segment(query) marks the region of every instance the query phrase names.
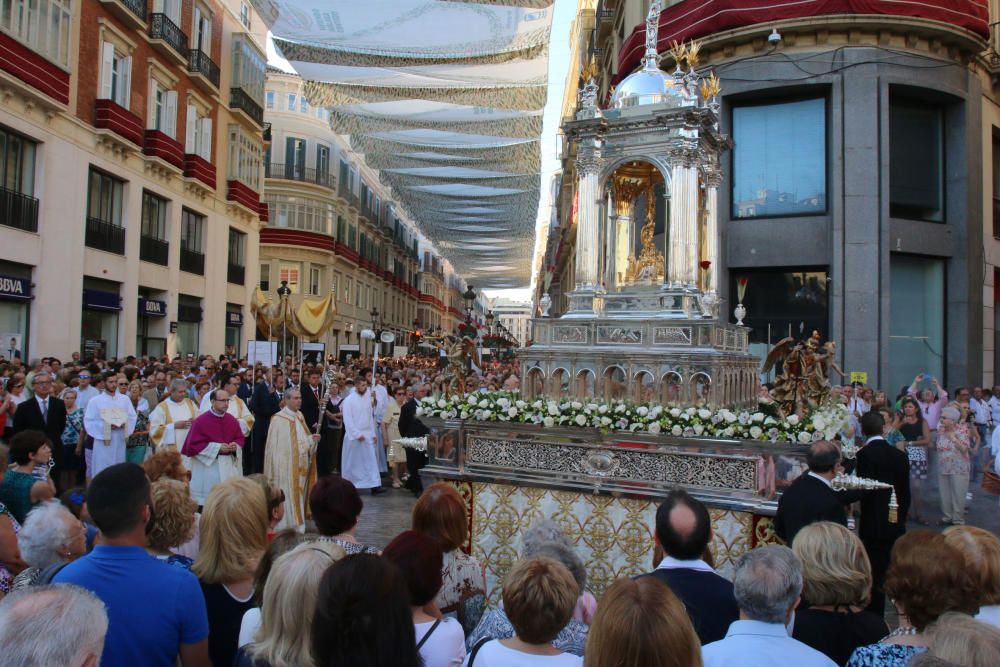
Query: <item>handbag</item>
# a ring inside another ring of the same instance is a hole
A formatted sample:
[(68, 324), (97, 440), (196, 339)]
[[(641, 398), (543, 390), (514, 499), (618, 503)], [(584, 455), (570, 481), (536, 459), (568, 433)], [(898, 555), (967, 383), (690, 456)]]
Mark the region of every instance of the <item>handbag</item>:
[(984, 471), (981, 483), (982, 489), (987, 493), (995, 495), (1000, 495), (1000, 475), (991, 470)]

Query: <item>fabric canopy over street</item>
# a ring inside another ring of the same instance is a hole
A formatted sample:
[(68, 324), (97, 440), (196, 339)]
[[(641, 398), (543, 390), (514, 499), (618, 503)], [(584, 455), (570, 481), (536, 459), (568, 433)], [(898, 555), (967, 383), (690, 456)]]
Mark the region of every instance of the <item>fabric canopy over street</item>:
[(351, 147), (360, 152), (423, 232), (463, 278), (481, 288), (499, 288), (528, 284), (539, 200), (540, 138), (547, 87), (548, 53), (554, 0), (367, 0), (267, 0), (275, 46), (302, 78), (311, 103), (329, 108), (332, 130), (350, 137)]

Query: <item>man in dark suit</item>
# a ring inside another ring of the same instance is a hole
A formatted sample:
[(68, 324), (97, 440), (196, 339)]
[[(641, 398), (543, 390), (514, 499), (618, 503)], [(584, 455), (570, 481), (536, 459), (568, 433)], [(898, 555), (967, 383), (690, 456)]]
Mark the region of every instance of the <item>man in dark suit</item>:
[(790, 547), (796, 534), (805, 526), (818, 521), (830, 521), (847, 526), (845, 505), (861, 499), (861, 492), (851, 491), (833, 491), (831, 482), (841, 466), (841, 454), (839, 446), (834, 442), (820, 441), (811, 446), (806, 458), (809, 470), (795, 479), (779, 500), (774, 523), (776, 532)]
[(861, 513), (858, 533), (865, 547), (871, 562), (873, 580), (872, 597), (868, 609), (883, 616), (885, 598), (883, 588), (891, 550), (895, 540), (905, 532), (907, 514), (910, 504), (909, 467), (907, 454), (891, 445), (882, 437), (884, 421), (878, 411), (871, 411), (861, 416), (861, 430), (867, 440), (857, 456), (857, 475), (890, 484), (894, 487), (898, 506), (896, 521), (890, 521), (889, 505), (891, 494), (889, 489), (864, 493), (861, 502)]
[(15, 411), (13, 422), (13, 434), (26, 430), (35, 430), (44, 432), (50, 441), (55, 464), (50, 474), (59, 492), (65, 490), (60, 484), (60, 475), (62, 471), (63, 455), (61, 436), (66, 424), (66, 407), (61, 399), (51, 396), (52, 378), (47, 372), (37, 372), (32, 379), (33, 396), (20, 404)]
[[(420, 437), (426, 436), (429, 432), (428, 428), (415, 416), (419, 401), (427, 395), (429, 387), (426, 383), (420, 383), (414, 389), (414, 397), (403, 405), (400, 412), (399, 423), (400, 436), (407, 438)], [(418, 471), (427, 464), (428, 459), (426, 453), (407, 447), (405, 452), (409, 477), (405, 486), (418, 497), (422, 494), (423, 488)]]
[(725, 638), (731, 623), (739, 619), (739, 610), (734, 594), (733, 584), (721, 576), (703, 559), (712, 538), (711, 520), (706, 506), (683, 490), (674, 490), (669, 493), (656, 514), (655, 541), (663, 549), (664, 557), (654, 572), (639, 576), (652, 576), (666, 584), (684, 604), (702, 645)]
[(269, 384), (267, 375), (256, 385), (251, 399), (255, 421), (252, 431), (251, 447), (249, 457), (244, 452), (244, 474), (262, 473), (264, 465), (264, 451), (271, 418), (282, 409), (281, 402), (283, 393), (285, 389), (284, 378), (281, 371), (275, 369), (273, 384)]
[(246, 378), (248, 373), (252, 373), (252, 371), (245, 368), (240, 368), (237, 372), (239, 383), (237, 391), (237, 396), (246, 403), (249, 403), (253, 393), (253, 388)]
[(301, 412), (305, 420), (307, 425), (314, 433), (318, 431), (318, 426), (321, 414), (321, 408), (324, 396), (321, 384), (321, 372), (317, 369), (311, 369), (307, 375), (307, 384), (301, 388), (302, 400)]

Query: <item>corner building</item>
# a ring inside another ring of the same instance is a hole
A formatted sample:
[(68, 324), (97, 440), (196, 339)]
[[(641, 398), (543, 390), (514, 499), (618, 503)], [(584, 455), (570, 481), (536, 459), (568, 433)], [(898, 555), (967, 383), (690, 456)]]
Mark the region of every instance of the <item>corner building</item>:
[(248, 2), (237, 0), (44, 0), (0, 15), (0, 145), (5, 180), (0, 191), (0, 283), (21, 290), (0, 290), (0, 331), (21, 336), (23, 356), (69, 356), (74, 350), (108, 356), (244, 352), (249, 302), (257, 264), (265, 142), (263, 118), (265, 63), (263, 40), (265, 28)]
[[(721, 127), (735, 143), (723, 162), (724, 184), (719, 193), (721, 244), (720, 289), (725, 314), (737, 304), (737, 281), (747, 278), (746, 306), (754, 351), (759, 354), (785, 336), (818, 332), (837, 343), (843, 371), (867, 371), (869, 384), (893, 393), (919, 373), (934, 375), (946, 387), (994, 382), (994, 274), (1000, 247), (990, 210), (997, 200), (996, 175), (999, 115), (992, 91), (997, 59), (986, 2), (961, 0), (949, 3), (869, 3), (862, 9), (852, 2), (788, 3), (766, 9), (749, 0), (667, 2), (659, 20), (659, 47), (664, 71), (674, 71), (669, 44), (694, 39), (701, 43), (699, 68), (711, 68), (721, 77)], [(574, 67), (596, 58), (602, 100), (609, 99), (614, 86), (638, 67), (644, 46), (648, 0), (600, 0), (577, 19), (580, 58)], [(567, 170), (560, 194), (559, 226), (551, 231), (543, 271), (554, 265), (553, 312), (565, 303), (561, 293), (573, 288), (575, 178)], [(781, 38), (775, 45), (768, 38), (775, 29)]]

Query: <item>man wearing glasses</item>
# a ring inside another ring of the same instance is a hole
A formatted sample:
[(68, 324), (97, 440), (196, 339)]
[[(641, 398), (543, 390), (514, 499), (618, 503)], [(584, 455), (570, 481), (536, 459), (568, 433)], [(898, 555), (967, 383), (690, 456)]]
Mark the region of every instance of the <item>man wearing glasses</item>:
[(126, 393), (128, 382), (125, 376), (108, 371), (104, 375), (104, 392), (89, 401), (84, 416), (84, 426), (86, 431), (93, 439), (93, 448), (87, 477), (94, 477), (106, 468), (126, 461), (126, 440), (134, 430), (137, 415), (131, 401)]
[(13, 430), (15, 434), (24, 430), (35, 430), (44, 432), (52, 444), (54, 466), (51, 477), (56, 484), (59, 492), (64, 491), (69, 480), (63, 480), (60, 485), (60, 476), (63, 460), (63, 453), (61, 445), (61, 435), (66, 425), (66, 410), (63, 401), (52, 395), (52, 376), (45, 372), (37, 372), (32, 379), (33, 396), (19, 405), (14, 413)]
[(77, 404), (82, 410), (86, 411), (87, 405), (91, 399), (99, 395), (100, 391), (94, 387), (91, 383), (92, 376), (89, 370), (84, 369), (80, 371), (77, 377), (78, 381), (77, 392)]

